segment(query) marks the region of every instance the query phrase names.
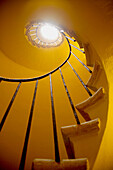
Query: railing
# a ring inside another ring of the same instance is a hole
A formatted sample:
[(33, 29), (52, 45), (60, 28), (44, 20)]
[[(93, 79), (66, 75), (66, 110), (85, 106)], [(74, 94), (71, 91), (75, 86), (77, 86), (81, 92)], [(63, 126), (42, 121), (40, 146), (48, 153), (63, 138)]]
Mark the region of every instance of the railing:
[(38, 77), (22, 79), (16, 79), (0, 77), (0, 83), (1, 81), (12, 82), (19, 82), (19, 83), (9, 104), (0, 123), (0, 131), (2, 131), (3, 127), (5, 124), (5, 122), (11, 108), (21, 85), (21, 84), (25, 82), (36, 81), (36, 83), (34, 91), (33, 99), (30, 112), (27, 128), (24, 142), (21, 159), (20, 161), (19, 170), (23, 170), (24, 169), (27, 152), (27, 150), (29, 139), (32, 122), (34, 106), (35, 102), (36, 95), (38, 83), (38, 80), (40, 80), (48, 76), (50, 77), (50, 88), (51, 98), (52, 116), (53, 126), (54, 138), (55, 156), (55, 160), (56, 162), (60, 162), (60, 157), (58, 144), (57, 129), (55, 116), (54, 101), (52, 87), (52, 80), (51, 75), (57, 71), (59, 70), (63, 83), (64, 86), (70, 103), (76, 121), (78, 125), (79, 123), (80, 125), (80, 121), (78, 117), (72, 100), (65, 82), (61, 69), (64, 65), (64, 64), (68, 63), (69, 65), (72, 69), (76, 75), (86, 91), (89, 95), (89, 96), (93, 96), (92, 95), (90, 91), (82, 80), (78, 74), (72, 66), (69, 61), (68, 61), (71, 56), (71, 53), (85, 68), (87, 68), (85, 69), (91, 73), (92, 73), (92, 71), (71, 51), (71, 46), (72, 46), (77, 49), (84, 54), (84, 51), (83, 51), (77, 47), (71, 44), (70, 45), (69, 39), (75, 42), (76, 40), (73, 39), (69, 37), (63, 32), (61, 32), (66, 39), (69, 47), (69, 53), (67, 59), (59, 66), (53, 70), (49, 72), (48, 73)]

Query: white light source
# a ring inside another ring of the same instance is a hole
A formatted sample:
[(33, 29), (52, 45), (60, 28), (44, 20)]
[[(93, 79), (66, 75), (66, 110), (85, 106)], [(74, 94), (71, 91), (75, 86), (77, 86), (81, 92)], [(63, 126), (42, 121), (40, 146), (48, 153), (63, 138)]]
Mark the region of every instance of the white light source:
[(59, 32), (57, 28), (51, 25), (46, 23), (47, 24), (42, 25), (40, 29), (40, 32), (43, 38), (47, 40), (54, 41), (56, 41), (57, 40), (59, 36)]

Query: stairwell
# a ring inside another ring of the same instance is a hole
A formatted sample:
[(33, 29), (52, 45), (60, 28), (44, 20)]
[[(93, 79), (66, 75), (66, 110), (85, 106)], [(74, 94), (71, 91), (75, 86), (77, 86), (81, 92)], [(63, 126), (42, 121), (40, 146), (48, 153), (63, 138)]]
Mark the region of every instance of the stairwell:
[[(18, 75), (17, 81), (12, 81), (16, 75), (11, 77), (7, 74), (11, 74), (12, 71), (2, 73), (0, 87), (2, 104), (0, 120), (1, 134), (1, 168), (7, 168), (8, 166), (12, 169), (18, 169), (22, 155), (22, 151), (25, 145), (25, 137), (27, 133), (27, 129), (30, 136), (27, 142), (28, 147), (24, 156), (25, 162), (20, 169), (31, 169), (31, 164), (33, 169), (92, 169), (97, 155), (106, 125), (108, 105), (108, 92), (106, 76), (103, 66), (90, 43), (85, 43), (80, 40), (78, 40), (74, 37), (67, 34), (69, 38), (75, 39), (79, 42), (74, 42), (67, 38), (67, 39), (71, 45), (72, 51), (71, 56), (68, 62), (57, 72), (51, 75), (52, 84), (52, 88), (57, 126), (60, 155), (61, 155), (61, 161), (57, 163), (54, 160), (54, 144), (52, 127), (53, 127), (51, 115), (52, 110), (51, 107), (51, 98), (49, 77), (46, 78), (37, 82), (37, 86), (35, 84), (37, 79), (30, 83), (19, 81), (20, 77)], [(7, 58), (1, 51), (1, 59), (2, 63), (8, 62), (7, 64), (13, 65), (13, 71), (16, 66), (20, 67), (19, 65), (7, 60)], [(80, 124), (76, 122), (73, 113), (73, 106), (80, 120)], [(86, 67), (90, 69), (92, 73), (89, 72), (73, 54), (75, 54)], [(28, 125), (30, 121), (30, 115), (33, 115), (31, 123), (31, 130), (28, 130)], [(75, 69), (83, 80), (84, 84), (79, 81)], [(89, 89), (91, 93), (90, 97), (87, 90), (84, 89)], [(70, 104), (70, 97), (74, 105)], [(10, 160), (5, 166), (5, 161)], [(82, 42), (82, 48), (78, 43)], [(66, 94), (68, 89), (70, 96)], [(24, 74), (21, 73), (23, 76), (21, 80), (24, 79)], [(37, 87), (37, 94), (35, 94), (35, 91)], [(31, 100), (35, 98), (35, 103)], [(37, 71), (33, 73), (36, 76)], [(12, 158), (10, 158), (10, 153), (12, 154)], [(75, 45), (78, 48), (74, 48)], [(22, 82), (20, 84), (16, 82)], [(32, 112), (34, 107), (34, 113)], [(66, 49), (67, 46), (65, 41)], [(13, 166), (13, 161), (15, 162)], [(1, 69), (3, 71), (2, 66)]]

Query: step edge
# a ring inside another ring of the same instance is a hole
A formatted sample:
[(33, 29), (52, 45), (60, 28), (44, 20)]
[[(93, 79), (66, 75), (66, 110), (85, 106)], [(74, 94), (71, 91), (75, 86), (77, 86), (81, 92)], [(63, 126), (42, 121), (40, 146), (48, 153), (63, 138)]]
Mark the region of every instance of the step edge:
[(100, 87), (94, 94), (82, 102), (80, 103), (75, 105), (76, 109), (81, 110), (83, 110), (88, 107), (94, 104), (99, 100), (102, 98), (103, 98), (104, 94), (105, 96), (105, 91), (103, 87)]
[(98, 132), (100, 128), (100, 119), (98, 118), (94, 119), (93, 120), (82, 123), (79, 125), (73, 125), (65, 126), (61, 127), (61, 130), (62, 134), (63, 134), (68, 137), (77, 136), (85, 135), (90, 133), (93, 132)]

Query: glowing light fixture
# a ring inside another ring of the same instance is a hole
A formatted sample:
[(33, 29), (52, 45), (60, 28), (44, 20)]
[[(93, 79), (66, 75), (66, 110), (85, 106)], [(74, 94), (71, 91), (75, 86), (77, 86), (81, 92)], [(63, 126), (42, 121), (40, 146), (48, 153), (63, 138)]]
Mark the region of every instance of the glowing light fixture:
[(45, 40), (48, 39), (46, 40), (56, 41), (59, 37), (59, 33), (58, 29), (53, 26), (49, 24), (44, 24), (46, 25), (42, 25), (40, 29), (40, 32), (42, 36)]
[(64, 39), (60, 31), (62, 30), (58, 27), (56, 27), (53, 25), (48, 23), (40, 22), (35, 22), (33, 23), (34, 22), (30, 23), (26, 26), (26, 35), (28, 39), (28, 41), (30, 41), (32, 45), (38, 47), (38, 48), (42, 47), (45, 48), (56, 47), (60, 45), (63, 41)]

